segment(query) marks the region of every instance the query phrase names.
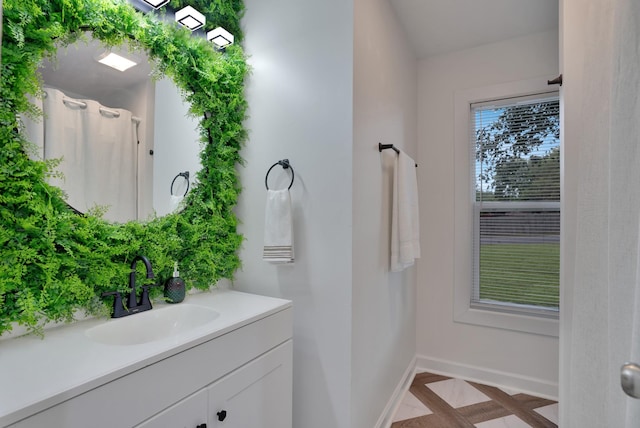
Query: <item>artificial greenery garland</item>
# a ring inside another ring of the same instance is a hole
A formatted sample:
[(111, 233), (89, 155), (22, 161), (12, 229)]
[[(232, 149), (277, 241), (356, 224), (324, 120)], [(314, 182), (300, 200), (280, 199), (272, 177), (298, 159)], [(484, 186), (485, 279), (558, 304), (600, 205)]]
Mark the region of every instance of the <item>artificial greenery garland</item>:
[[(3, 0), (4, 9), (0, 93), (0, 226), (0, 333), (11, 329), (11, 323), (16, 322), (38, 332), (45, 320), (70, 321), (78, 308), (92, 314), (107, 314), (109, 304), (100, 296), (103, 292), (128, 289), (129, 264), (136, 255), (145, 255), (151, 260), (158, 283), (170, 276), (174, 260), (179, 262), (181, 273), (188, 285), (200, 289), (207, 289), (221, 278), (231, 278), (240, 264), (237, 252), (242, 240), (236, 230), (237, 219), (232, 210), (236, 203), (240, 187), (235, 167), (240, 161), (239, 150), (247, 135), (243, 123), (247, 108), (243, 85), (247, 69), (244, 53), (238, 45), (229, 46), (224, 53), (218, 52), (203, 38), (195, 37), (187, 30), (137, 11), (124, 0)], [(123, 224), (111, 224), (95, 213), (76, 215), (66, 204), (61, 190), (47, 183), (47, 175), (54, 171), (55, 162), (31, 161), (26, 153), (30, 144), (21, 133), (20, 115), (37, 116), (42, 114), (28, 102), (28, 96), (42, 96), (41, 82), (36, 72), (43, 57), (54, 56), (57, 44), (69, 44), (81, 37), (86, 30), (109, 46), (131, 41), (146, 51), (163, 73), (172, 79), (190, 104), (190, 113), (201, 118), (200, 130), (203, 147), (201, 154), (202, 169), (197, 174), (198, 185), (187, 195), (183, 212), (144, 222), (134, 221)], [(243, 8), (240, 0), (217, 0), (205, 12), (210, 23), (220, 22), (236, 31), (236, 37), (241, 38), (239, 21)], [(176, 6), (183, 0), (174, 0)]]

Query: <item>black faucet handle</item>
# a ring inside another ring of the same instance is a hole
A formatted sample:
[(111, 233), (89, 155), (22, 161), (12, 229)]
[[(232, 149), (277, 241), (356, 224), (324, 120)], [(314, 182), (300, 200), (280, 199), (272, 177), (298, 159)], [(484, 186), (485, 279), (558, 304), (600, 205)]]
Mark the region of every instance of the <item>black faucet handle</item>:
[(160, 286), (162, 284), (154, 283), (152, 284), (147, 284), (142, 286), (142, 294), (141, 294), (139, 306), (140, 306), (146, 309), (150, 309), (153, 307), (152, 306), (149, 295), (149, 288), (152, 287), (156, 286)]
[(123, 306), (122, 301), (122, 294), (118, 291), (114, 291), (110, 292), (106, 292), (102, 293), (102, 297), (105, 297), (113, 295), (114, 297), (113, 307), (112, 318), (118, 318), (126, 315), (126, 311)]
[(104, 292), (100, 295), (103, 297), (111, 296), (112, 295), (116, 297), (113, 299), (120, 299), (121, 301), (121, 293), (118, 291), (112, 291), (110, 292)]

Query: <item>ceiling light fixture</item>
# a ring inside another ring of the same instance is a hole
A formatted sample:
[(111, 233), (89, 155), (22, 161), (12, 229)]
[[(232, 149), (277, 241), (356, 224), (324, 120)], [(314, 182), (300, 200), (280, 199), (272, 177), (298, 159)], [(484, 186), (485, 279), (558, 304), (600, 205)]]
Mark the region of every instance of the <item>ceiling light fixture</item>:
[(116, 54), (112, 52), (108, 52), (97, 58), (98, 62), (123, 72), (128, 69), (138, 64), (131, 60)]
[(163, 6), (167, 4), (171, 0), (142, 0), (146, 3), (153, 7), (154, 9), (158, 9)]
[(205, 16), (189, 5), (180, 10), (175, 13), (175, 20), (186, 27), (193, 31), (203, 27), (206, 22)]
[(233, 44), (234, 40), (234, 36), (229, 32), (222, 27), (218, 27), (212, 30), (207, 33), (207, 39), (215, 44), (217, 48), (223, 49), (227, 46)]

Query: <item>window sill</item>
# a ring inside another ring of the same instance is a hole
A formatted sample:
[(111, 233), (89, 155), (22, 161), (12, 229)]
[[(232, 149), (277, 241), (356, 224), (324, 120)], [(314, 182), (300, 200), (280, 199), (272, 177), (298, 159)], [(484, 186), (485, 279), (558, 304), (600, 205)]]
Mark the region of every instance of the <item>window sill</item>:
[(456, 308), (454, 315), (454, 321), (457, 322), (522, 332), (554, 337), (559, 337), (559, 320), (555, 318), (549, 318), (502, 312), (484, 309), (480, 309), (472, 308), (467, 306), (466, 308)]

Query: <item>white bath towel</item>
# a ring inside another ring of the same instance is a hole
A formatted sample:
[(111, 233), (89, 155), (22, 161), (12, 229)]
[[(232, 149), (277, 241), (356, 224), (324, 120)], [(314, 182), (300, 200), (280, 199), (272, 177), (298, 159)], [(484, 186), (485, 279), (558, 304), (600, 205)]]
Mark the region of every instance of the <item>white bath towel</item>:
[(419, 226), (418, 193), (415, 161), (401, 150), (397, 157), (394, 172), (391, 242), (391, 258), (390, 269), (394, 272), (400, 271), (414, 264), (414, 260), (420, 257)]
[(291, 202), (290, 194), (288, 189), (281, 190), (268, 190), (266, 203), (263, 260), (271, 263), (282, 264), (286, 263), (291, 264), (294, 262), (293, 228)]

